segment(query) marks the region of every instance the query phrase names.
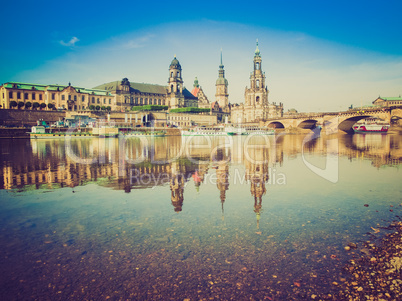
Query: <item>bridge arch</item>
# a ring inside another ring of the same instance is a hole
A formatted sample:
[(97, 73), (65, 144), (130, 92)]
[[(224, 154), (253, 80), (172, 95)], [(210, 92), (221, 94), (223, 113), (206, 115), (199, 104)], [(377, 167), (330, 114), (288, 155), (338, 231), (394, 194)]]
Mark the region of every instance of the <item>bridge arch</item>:
[(277, 129), (281, 129), (285, 128), (284, 124), (278, 121), (274, 121), (269, 123), (268, 123), (267, 127), (270, 128)]
[(298, 124), (297, 128), (298, 126), (298, 128), (307, 129), (314, 129), (316, 126), (318, 122), (317, 120), (313, 119), (307, 119), (302, 121)]
[(367, 118), (379, 118), (374, 114), (372, 115), (360, 115), (347, 118), (340, 122), (338, 126), (338, 129), (348, 133), (353, 133), (353, 129), (352, 128), (354, 124), (360, 120)]

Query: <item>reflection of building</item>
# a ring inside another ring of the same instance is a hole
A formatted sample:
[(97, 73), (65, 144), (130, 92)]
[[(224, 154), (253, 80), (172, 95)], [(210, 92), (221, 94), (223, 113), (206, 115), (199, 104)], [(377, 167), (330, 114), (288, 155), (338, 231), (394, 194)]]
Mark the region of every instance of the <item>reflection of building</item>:
[(231, 117), (232, 123), (240, 123), (255, 122), (261, 120), (265, 120), (269, 118), (281, 117), (283, 113), (283, 104), (276, 105), (275, 103), (269, 104), (268, 99), (268, 91), (265, 80), (266, 80), (265, 72), (262, 71), (262, 62), (257, 40), (257, 46), (255, 52), (253, 63), (253, 71), (250, 76), (250, 88), (246, 87), (245, 94), (245, 104), (233, 105), (232, 108)]
[(251, 186), (250, 190), (251, 194), (254, 198), (254, 211), (256, 214), (257, 224), (257, 228), (259, 228), (259, 224), (262, 207), (262, 196), (265, 195), (266, 191), (265, 183), (269, 180), (269, 167), (268, 163), (269, 161), (269, 154), (267, 148), (261, 148), (259, 149), (254, 149), (253, 155), (254, 159), (250, 161), (245, 161), (246, 169), (246, 174), (245, 176), (246, 180), (250, 181)]
[(217, 188), (220, 192), (220, 198), (222, 210), (222, 215), (224, 210), (224, 203), (226, 199), (226, 192), (229, 187), (229, 168), (228, 163), (231, 159), (230, 149), (221, 147), (217, 149), (215, 154), (213, 154), (213, 160), (216, 165)]

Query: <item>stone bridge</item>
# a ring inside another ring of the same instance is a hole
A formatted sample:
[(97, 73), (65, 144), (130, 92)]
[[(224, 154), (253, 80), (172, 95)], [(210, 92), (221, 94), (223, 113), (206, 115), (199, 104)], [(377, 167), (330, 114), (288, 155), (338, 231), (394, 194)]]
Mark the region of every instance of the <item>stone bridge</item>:
[(274, 128), (290, 130), (295, 128), (304, 129), (313, 129), (318, 125), (323, 126), (327, 133), (334, 132), (338, 130), (341, 130), (345, 132), (353, 132), (352, 127), (355, 123), (362, 119), (373, 117), (379, 118), (387, 123), (396, 122), (401, 123), (402, 115), (402, 107), (391, 107), (387, 108), (364, 109), (360, 110), (351, 110), (343, 112), (298, 114), (293, 117), (285, 117), (274, 119), (270, 119), (263, 122), (263, 125), (270, 128)]

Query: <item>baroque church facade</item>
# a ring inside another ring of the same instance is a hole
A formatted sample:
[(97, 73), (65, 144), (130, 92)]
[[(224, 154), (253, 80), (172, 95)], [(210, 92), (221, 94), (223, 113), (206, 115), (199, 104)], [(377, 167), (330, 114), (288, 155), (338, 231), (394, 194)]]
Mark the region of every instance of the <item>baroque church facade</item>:
[(265, 72), (262, 71), (262, 60), (258, 46), (258, 40), (253, 61), (253, 71), (250, 76), (250, 87), (245, 89), (245, 102), (241, 104), (235, 104), (231, 106), (231, 119), (232, 123), (243, 123), (256, 122), (270, 118), (282, 117), (283, 113), (283, 104), (276, 105), (275, 103), (268, 103), (268, 97), (269, 91), (266, 84), (266, 79)]
[(164, 86), (155, 84), (150, 84), (130, 82), (127, 78), (124, 78), (120, 81), (115, 81), (97, 86), (95, 89), (105, 90), (115, 95), (116, 99), (115, 106), (117, 110), (125, 111), (130, 110), (132, 106), (155, 105), (160, 105), (167, 106), (172, 109), (187, 107), (198, 107), (198, 98), (195, 96), (183, 86), (182, 69), (179, 62), (175, 56), (169, 67), (168, 85)]

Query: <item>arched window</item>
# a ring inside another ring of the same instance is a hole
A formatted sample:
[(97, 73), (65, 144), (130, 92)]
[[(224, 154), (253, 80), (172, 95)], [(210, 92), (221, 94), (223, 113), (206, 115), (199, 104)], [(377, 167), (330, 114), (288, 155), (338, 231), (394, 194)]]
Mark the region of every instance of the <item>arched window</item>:
[(260, 81), (258, 80), (256, 80), (256, 88), (260, 88)]
[(174, 85), (171, 85), (171, 93), (175, 92), (174, 91)]
[(78, 96), (74, 95), (74, 101), (77, 101), (77, 97)]
[(256, 98), (256, 99), (257, 104), (260, 100), (260, 97), (258, 95)]
[(258, 61), (256, 64), (256, 70), (259, 70), (260, 68), (260, 64)]
[(180, 77), (180, 72), (178, 70), (177, 74), (177, 77)]
[(173, 77), (173, 72), (171, 72), (171, 77)]

